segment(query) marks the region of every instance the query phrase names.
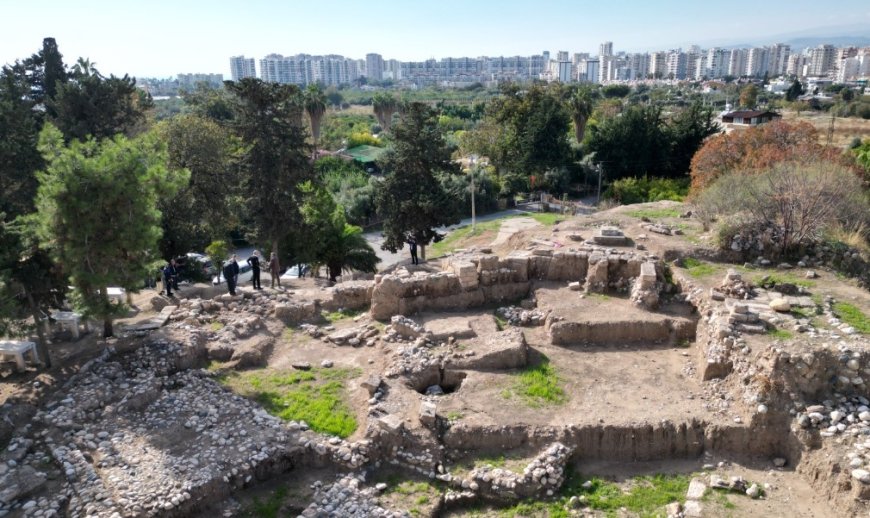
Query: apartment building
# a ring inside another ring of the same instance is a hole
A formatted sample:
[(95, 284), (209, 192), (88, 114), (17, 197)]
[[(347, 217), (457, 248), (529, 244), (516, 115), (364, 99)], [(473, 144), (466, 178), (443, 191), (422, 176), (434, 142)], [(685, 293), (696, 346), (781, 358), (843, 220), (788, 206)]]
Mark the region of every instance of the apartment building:
[(764, 75), (769, 73), (769, 49), (765, 48), (750, 48), (747, 53), (746, 67), (744, 75), (754, 77), (763, 77)]
[(687, 67), (687, 55), (679, 50), (672, 50), (667, 53), (666, 60), (666, 65), (665, 78), (681, 80), (686, 79)]
[(254, 58), (247, 58), (243, 55), (238, 56), (234, 56), (230, 58), (230, 63), (231, 77), (233, 81), (237, 81), (243, 78), (252, 77), (257, 77)]
[(788, 64), (791, 50), (789, 45), (778, 43), (769, 47), (769, 72), (770, 76), (774, 77), (786, 74), (788, 69)]
[(739, 77), (745, 75), (747, 60), (747, 49), (733, 49), (730, 51), (729, 58), (728, 71), (726, 75), (729, 75), (735, 77)]
[(663, 52), (655, 52), (650, 54), (649, 63), (649, 74), (651, 74), (653, 78), (658, 79), (667, 78), (667, 53)]
[(808, 60), (806, 55), (801, 53), (796, 54), (792, 54), (789, 56), (786, 74), (795, 76), (804, 77), (806, 76), (806, 71)]
[(383, 81), (384, 63), (382, 56), (380, 54), (370, 53), (366, 55), (366, 67), (365, 72), (366, 76), (369, 81)]
[(809, 60), (807, 74), (809, 76), (827, 76), (835, 67), (836, 62), (837, 50), (833, 45), (820, 45), (810, 50)]

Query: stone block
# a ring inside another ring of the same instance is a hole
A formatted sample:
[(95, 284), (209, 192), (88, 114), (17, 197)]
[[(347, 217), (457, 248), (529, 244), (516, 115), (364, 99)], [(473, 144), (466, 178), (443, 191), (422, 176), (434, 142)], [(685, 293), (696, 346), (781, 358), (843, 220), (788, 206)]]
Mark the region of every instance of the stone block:
[(687, 500), (699, 500), (703, 497), (707, 487), (705, 483), (701, 479), (697, 478), (693, 478), (690, 482), (686, 497)]
[(421, 403), (419, 416), (421, 424), (427, 427), (432, 428), (436, 425), (436, 406), (434, 402), (425, 401)]
[(498, 256), (494, 255), (484, 255), (479, 257), (478, 262), (478, 271), (482, 272), (490, 270), (497, 270), (499, 266), (499, 260)]
[(653, 289), (656, 283), (657, 277), (654, 263), (650, 262), (643, 262), (640, 266), (640, 274), (638, 277), (639, 288), (644, 290)]

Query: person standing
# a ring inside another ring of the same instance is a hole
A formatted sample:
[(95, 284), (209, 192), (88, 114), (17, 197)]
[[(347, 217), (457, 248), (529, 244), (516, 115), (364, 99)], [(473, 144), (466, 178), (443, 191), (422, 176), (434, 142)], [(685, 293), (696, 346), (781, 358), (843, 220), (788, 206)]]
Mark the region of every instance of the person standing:
[(280, 288), (280, 267), (276, 252), (272, 252), (270, 257), (269, 264), (269, 268), (271, 279), (271, 287), (275, 289), (276, 285)]
[(177, 268), (175, 260), (171, 259), (163, 269), (163, 282), (167, 298), (173, 296), (172, 291), (174, 285), (177, 291)]
[(223, 270), (224, 277), (226, 278), (228, 291), (231, 296), (236, 296), (235, 290), (239, 272), (239, 267), (237, 261), (237, 256), (233, 255), (228, 262), (224, 265)]
[(255, 250), (252, 256), (247, 259), (247, 263), (251, 266), (252, 270), (252, 280), (253, 288), (257, 290), (261, 290), (262, 289), (260, 281), (260, 255), (259, 251)]
[(409, 237), (407, 241), (409, 245), (411, 258), (413, 266), (419, 264), (417, 256), (417, 242), (413, 237)]

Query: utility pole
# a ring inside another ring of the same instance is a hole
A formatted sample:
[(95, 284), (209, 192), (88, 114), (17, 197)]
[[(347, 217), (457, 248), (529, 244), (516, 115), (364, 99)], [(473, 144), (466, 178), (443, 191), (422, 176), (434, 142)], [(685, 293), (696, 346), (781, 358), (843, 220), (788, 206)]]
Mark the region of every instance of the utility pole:
[(600, 163), (595, 166), (598, 172), (598, 179), (597, 200), (596, 205), (600, 205), (603, 170)]
[(476, 218), (475, 199), (475, 191), (474, 176), (476, 167), (477, 155), (472, 155), (470, 159), (471, 167), (470, 173), (471, 179), (471, 198), (472, 232), (473, 236), (475, 229)]

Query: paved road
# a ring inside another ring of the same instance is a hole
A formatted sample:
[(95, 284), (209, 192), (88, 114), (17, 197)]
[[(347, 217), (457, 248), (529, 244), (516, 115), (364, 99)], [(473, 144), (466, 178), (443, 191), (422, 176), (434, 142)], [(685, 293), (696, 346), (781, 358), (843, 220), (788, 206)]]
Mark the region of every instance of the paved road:
[[(370, 232), (363, 235), (376, 252), (381, 261), (378, 265), (378, 270), (383, 270), (402, 261), (410, 261), (410, 253), (406, 247), (404, 247), (394, 254), (386, 250), (381, 249), (384, 239), (380, 232)], [(524, 214), (525, 211), (514, 209), (510, 209), (475, 217), (477, 222), (483, 222), (492, 220), (515, 214)], [(445, 227), (441, 227), (437, 230), (442, 233), (451, 231), (471, 224), (471, 217), (460, 220), (458, 224)]]

